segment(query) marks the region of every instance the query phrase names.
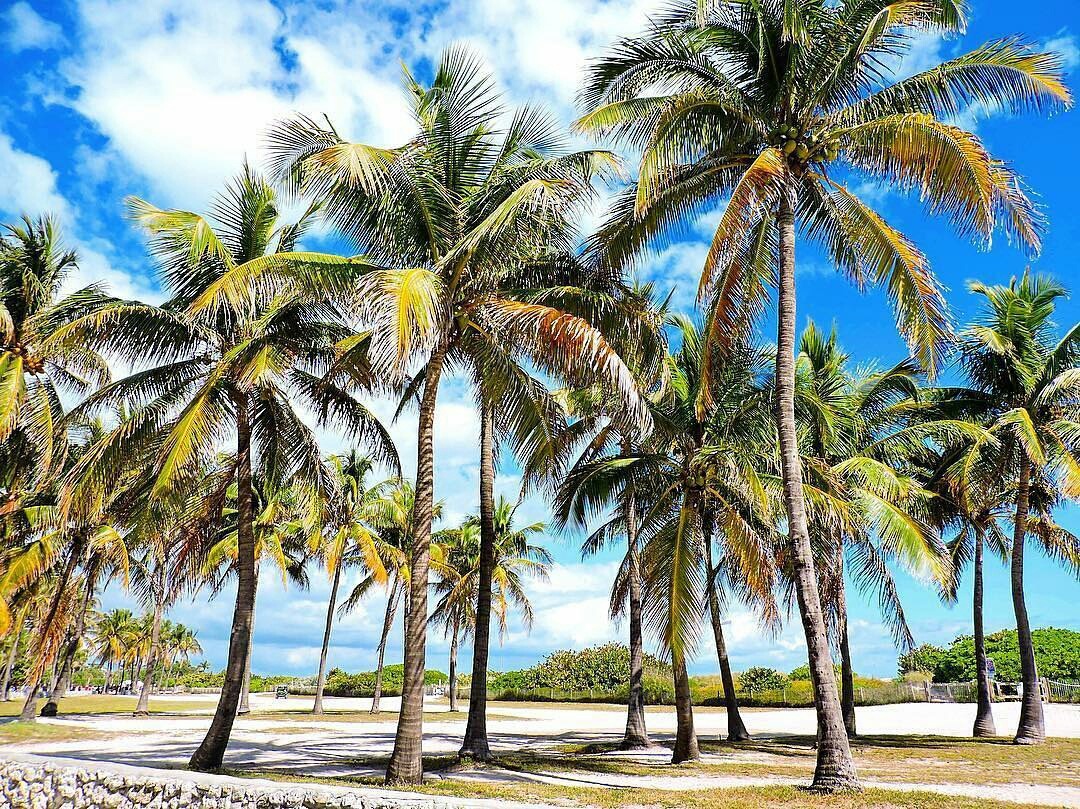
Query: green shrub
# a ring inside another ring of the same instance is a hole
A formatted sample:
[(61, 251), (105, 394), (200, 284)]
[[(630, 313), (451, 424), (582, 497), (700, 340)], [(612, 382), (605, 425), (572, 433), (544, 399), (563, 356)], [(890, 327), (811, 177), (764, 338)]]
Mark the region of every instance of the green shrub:
[(743, 692), (783, 690), (789, 683), (788, 677), (780, 671), (766, 667), (751, 667), (740, 674), (738, 689)]
[[(613, 643), (580, 650), (561, 650), (549, 654), (539, 663), (527, 669), (490, 674), (488, 686), (492, 692), (513, 691), (527, 691), (535, 689), (554, 689), (558, 691), (594, 691), (615, 692), (628, 684), (630, 669), (630, 652), (627, 646)], [(645, 678), (670, 679), (670, 668), (651, 655), (645, 655)]]
[[(899, 658), (899, 672), (901, 676), (920, 671), (931, 674), (935, 682), (967, 682), (976, 678), (973, 636), (958, 636), (947, 649), (927, 644)], [(1032, 632), (1037, 666), (1040, 676), (1056, 680), (1080, 679), (1080, 632), (1065, 629), (1045, 628)], [(1021, 677), (1017, 634), (1015, 630), (1005, 630), (985, 636), (987, 656), (994, 661), (997, 679), (1005, 681), (1019, 681)]]

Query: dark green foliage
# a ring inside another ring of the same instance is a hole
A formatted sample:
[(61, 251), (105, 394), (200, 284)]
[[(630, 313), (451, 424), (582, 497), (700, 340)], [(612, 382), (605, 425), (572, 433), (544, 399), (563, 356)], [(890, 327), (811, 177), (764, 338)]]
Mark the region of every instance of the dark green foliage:
[[(960, 636), (947, 648), (925, 645), (899, 658), (900, 675), (915, 671), (924, 671), (932, 675), (935, 682), (965, 682), (975, 679), (974, 642), (972, 636)], [(1066, 629), (1045, 628), (1033, 631), (1033, 640), (1039, 676), (1055, 680), (1080, 680), (1080, 632)], [(1016, 630), (1004, 630), (986, 636), (987, 655), (995, 662), (997, 680), (1016, 682), (1020, 680), (1020, 665)]]
[[(581, 650), (564, 650), (551, 653), (539, 663), (528, 669), (492, 674), (489, 678), (489, 689), (493, 691), (551, 688), (561, 691), (579, 691), (592, 689), (614, 692), (625, 689), (629, 679), (630, 663), (629, 647), (620, 644), (610, 643)], [(645, 668), (646, 689), (670, 689), (670, 668), (655, 657), (645, 655)]]
[(781, 690), (789, 684), (789, 678), (783, 673), (769, 667), (750, 667), (739, 675), (739, 686), (742, 692)]

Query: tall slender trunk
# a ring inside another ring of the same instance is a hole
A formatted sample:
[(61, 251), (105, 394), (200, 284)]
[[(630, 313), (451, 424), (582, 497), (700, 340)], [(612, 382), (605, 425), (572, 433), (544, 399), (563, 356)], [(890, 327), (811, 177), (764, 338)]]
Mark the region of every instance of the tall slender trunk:
[(455, 619), (452, 631), (452, 636), (449, 657), (448, 671), (449, 681), (449, 712), (457, 712), (457, 662), (459, 638), (459, 628), (458, 621)]
[(706, 558), (707, 588), (711, 622), (722, 681), (727, 718), (728, 740), (735, 742), (747, 741), (751, 738), (742, 719), (737, 699), (734, 681), (723, 631), (712, 550), (713, 515), (707, 508), (702, 515), (702, 532)]
[(381, 638), (378, 650), (374, 692), (370, 713), (377, 715), (380, 711), (380, 702), (382, 690), (382, 684), (385, 653), (400, 593), (400, 583), (395, 581), (393, 588), (388, 594)]
[[(625, 496), (625, 518), (627, 534), (627, 552), (629, 561), (628, 578), (628, 600), (630, 667), (626, 726), (621, 747), (625, 749), (637, 749), (650, 747), (646, 723), (643, 675), (644, 659), (642, 621), (642, 589), (636, 501), (633, 485), (631, 482)], [(623, 454), (631, 452), (632, 447), (628, 439), (623, 439)]]
[(64, 593), (82, 555), (83, 544), (80, 536), (76, 537), (70, 550), (68, 559), (56, 585), (56, 590), (45, 618), (38, 631), (42, 641), (39, 660), (33, 665), (27, 680), (27, 693), (20, 716), (21, 721), (35, 722), (37, 694), (49, 662), (59, 650), (58, 648), (48, 648), (44, 642), (50, 635), (53, 622), (57, 620)]
[(108, 695), (111, 684), (114, 662), (111, 656), (108, 662), (107, 673), (103, 694)]
[(459, 758), (485, 761), (491, 758), (486, 722), (487, 680), (490, 642), (492, 579), (495, 562), (494, 492), (495, 466), (494, 437), (494, 404), (481, 390), (480, 473), (479, 485), (480, 551), (475, 628), (468, 719)]
[(973, 621), (975, 656), (977, 680), (977, 713), (973, 728), (973, 737), (996, 737), (996, 727), (993, 716), (990, 679), (987, 663), (983, 614), (984, 585), (983, 580), (983, 568), (985, 537), (985, 528), (981, 523), (975, 526), (975, 542), (973, 566)]
[(1021, 448), (1020, 472), (1017, 493), (1012, 554), (1011, 576), (1012, 596), (1017, 627), (1019, 652), (1023, 684), (1023, 692), (1020, 719), (1015, 738), (1015, 743), (1027, 745), (1044, 743), (1046, 737), (1041, 690), (1039, 686), (1032, 636), (1025, 599), (1023, 578), (1024, 554), (1029, 507), (1031, 462)]
[(14, 633), (11, 647), (8, 654), (4, 672), (2, 687), (0, 687), (0, 700), (6, 702), (9, 697), (12, 673), (18, 650), (19, 643), (26, 616), (26, 610), (21, 611), (21, 616)]
[(673, 680), (675, 693), (675, 705), (677, 728), (672, 763), (678, 763), (700, 759), (700, 754), (694, 724), (691, 693), (685, 659), (681, 652), (673, 652), (672, 659)]
[(167, 552), (158, 563), (158, 569), (156, 577), (155, 609), (152, 627), (150, 647), (146, 662), (146, 672), (135, 711), (133, 716), (142, 717), (149, 716), (149, 702), (150, 694), (153, 688), (154, 677), (161, 651), (161, 628), (165, 602), (167, 585), (166, 576), (168, 568), (168, 557)]
[(86, 591), (75, 626), (72, 637), (65, 651), (59, 675), (50, 694), (49, 699), (43, 707), (41, 712), (41, 716), (56, 716), (58, 712), (58, 704), (60, 699), (64, 697), (70, 686), (75, 660), (85, 627), (85, 621), (94, 592), (95, 585), (91, 578), (87, 578)]
[(839, 648), (841, 660), (841, 706), (846, 733), (850, 739), (857, 735), (855, 704), (854, 675), (850, 650), (848, 616), (846, 601), (846, 591), (843, 538), (838, 539), (837, 554), (837, 616), (839, 639)]
[[(250, 713), (250, 693), (252, 673), (252, 663), (255, 623), (256, 618), (253, 604), (251, 622), (244, 665), (244, 673), (239, 702), (236, 715), (245, 715)], [(257, 592), (260, 567), (260, 560), (256, 558), (254, 577)]]
[(239, 394), (236, 398), (237, 443), (238, 521), (237, 595), (232, 623), (225, 676), (215, 715), (204, 739), (189, 761), (189, 768), (201, 771), (220, 769), (237, 712), (252, 628), (257, 584), (254, 527), (254, 498), (252, 478), (251, 435), (249, 401), (245, 395)]
[(845, 729), (821, 604), (807, 524), (794, 404), (795, 380), (796, 305), (795, 288), (795, 186), (792, 178), (783, 192), (778, 211), (779, 245), (778, 330), (776, 372), (776, 412), (785, 503), (794, 570), (794, 582), (806, 641), (813, 684), (818, 725), (817, 763), (812, 787), (823, 792), (858, 788), (858, 780)]
[(393, 752), (387, 769), (386, 780), (387, 784), (421, 784), (423, 779), (422, 753), (424, 685), (430, 552), (434, 497), (434, 464), (433, 427), (439, 383), (448, 347), (448, 337), (444, 335), (428, 363), (422, 400), (419, 409), (417, 475), (413, 516), (414, 534), (411, 564), (410, 592), (405, 624), (404, 670), (401, 704)]
[(333, 622), (333, 617), (340, 580), (342, 567), (342, 560), (338, 558), (335, 568), (327, 611), (320, 658), (315, 698), (312, 713), (317, 714), (324, 714), (323, 695), (326, 679), (326, 667)]

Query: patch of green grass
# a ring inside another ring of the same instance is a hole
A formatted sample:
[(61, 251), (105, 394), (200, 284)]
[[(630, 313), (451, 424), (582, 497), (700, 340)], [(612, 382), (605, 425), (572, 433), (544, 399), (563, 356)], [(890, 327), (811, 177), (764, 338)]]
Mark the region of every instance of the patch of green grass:
[[(132, 714), (137, 704), (137, 698), (128, 696), (82, 695), (62, 698), (59, 702), (59, 714)], [(157, 715), (212, 710), (216, 703), (212, 701), (158, 700), (150, 699), (150, 714)], [(23, 700), (10, 700), (6, 702), (0, 702), (0, 717), (18, 716), (22, 711)], [(42, 700), (38, 702), (38, 711), (44, 705), (46, 701)]]
[(63, 725), (16, 721), (5, 721), (0, 723), (0, 745), (8, 745), (25, 744), (39, 742), (55, 742), (107, 738), (108, 735), (90, 729)]
[[(762, 809), (1036, 809), (1036, 805), (967, 798), (928, 792), (901, 792), (889, 790), (869, 789), (861, 792), (820, 795), (792, 786), (747, 787), (743, 788), (675, 791), (564, 786), (529, 782), (499, 783), (445, 779), (428, 782), (421, 786), (394, 788), (404, 792), (470, 799), (481, 798), (559, 806), (595, 807), (599, 809)], [(262, 778), (289, 783), (315, 783), (386, 788), (379, 778), (313, 778), (259, 770), (228, 770), (227, 774), (242, 777)]]

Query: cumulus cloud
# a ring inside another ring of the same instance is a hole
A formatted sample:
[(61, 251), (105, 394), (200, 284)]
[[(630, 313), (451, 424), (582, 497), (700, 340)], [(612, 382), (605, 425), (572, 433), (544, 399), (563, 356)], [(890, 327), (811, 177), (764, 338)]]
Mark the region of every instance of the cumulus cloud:
[(27, 2), (20, 1), (13, 4), (4, 15), (5, 28), (0, 36), (0, 40), (10, 50), (14, 52), (35, 49), (48, 49), (60, 46), (64, 41), (63, 31), (59, 25), (43, 17)]
[(64, 220), (71, 217), (71, 211), (67, 201), (58, 190), (56, 172), (47, 160), (18, 148), (10, 136), (0, 130), (0, 212), (11, 217), (25, 213), (33, 215), (48, 211)]

